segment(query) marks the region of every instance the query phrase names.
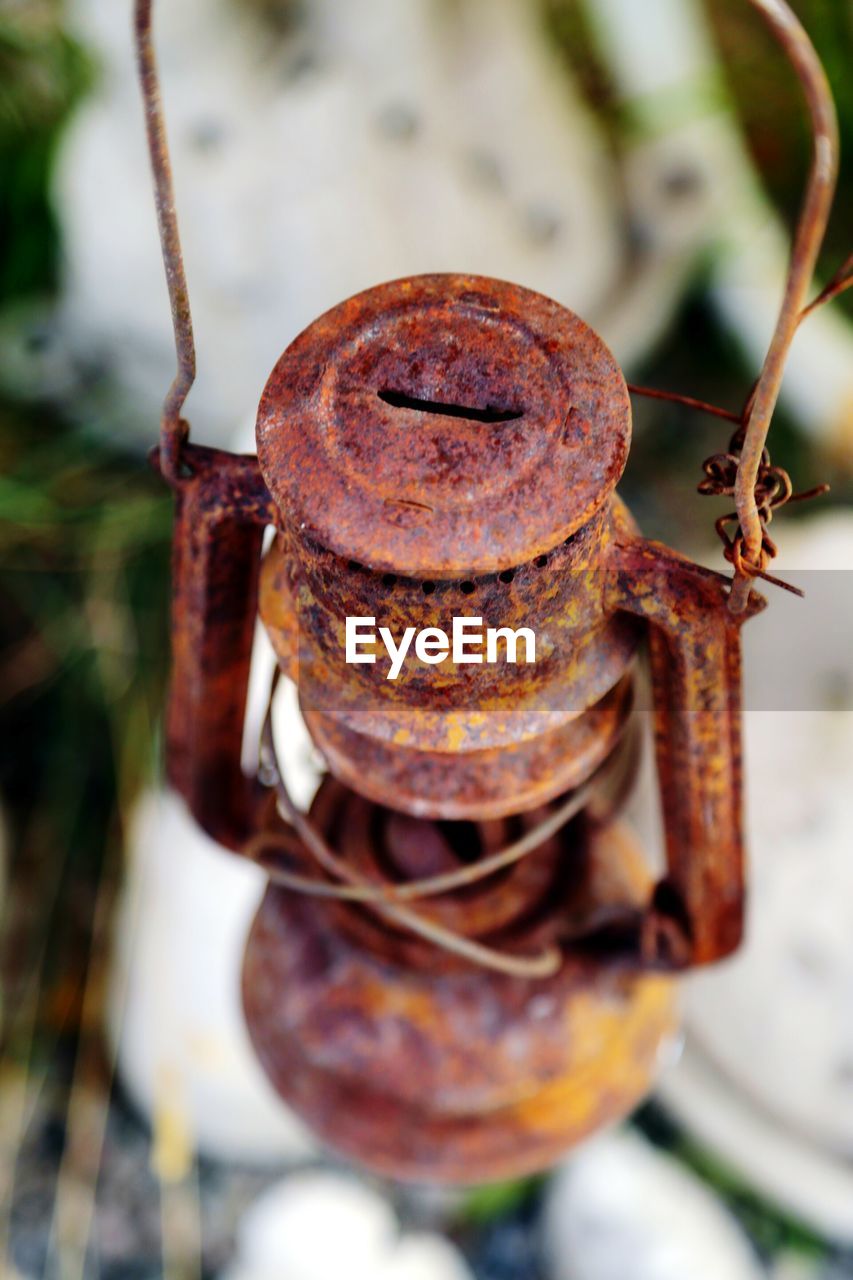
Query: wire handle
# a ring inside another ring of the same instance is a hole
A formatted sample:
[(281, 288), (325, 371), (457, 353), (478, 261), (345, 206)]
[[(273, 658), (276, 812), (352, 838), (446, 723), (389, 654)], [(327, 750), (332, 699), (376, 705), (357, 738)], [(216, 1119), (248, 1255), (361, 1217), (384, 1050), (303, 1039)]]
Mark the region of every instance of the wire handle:
[[(800, 323), (819, 307), (853, 285), (853, 255), (849, 256), (827, 285), (810, 304), (805, 302), (832, 207), (839, 164), (838, 124), (831, 91), (823, 66), (809, 37), (786, 0), (748, 0), (768, 24), (798, 76), (806, 98), (812, 127), (813, 155), (803, 203), (794, 237), (783, 298), (771, 342), (758, 378), (739, 414), (675, 393), (629, 384), (631, 393), (676, 402), (739, 424), (726, 452), (706, 459), (700, 494), (729, 494), (735, 498), (736, 511), (719, 519), (715, 525), (724, 545), (726, 558), (734, 565), (735, 573), (728, 605), (733, 614), (745, 612), (753, 579), (759, 577), (790, 590), (795, 590), (766, 571), (777, 550), (766, 529), (776, 507), (825, 492), (829, 486), (819, 486), (805, 494), (794, 494), (787, 473), (771, 464), (766, 443), (789, 351)], [(738, 524), (732, 536), (725, 531), (730, 523)]]
[(135, 25), (138, 66), (145, 112), (146, 129), (154, 186), (160, 240), (170, 302), (178, 368), (164, 402), (161, 416), (159, 469), (168, 483), (174, 487), (182, 477), (182, 453), (189, 436), (189, 425), (181, 416), (183, 407), (196, 376), (196, 353), (190, 304), (176, 212), (173, 181), (152, 34), (152, 0), (136, 0)]
[[(765, 570), (776, 549), (765, 533), (767, 506), (759, 501), (756, 491), (768, 462), (765, 453), (766, 441), (781, 387), (787, 356), (798, 326), (813, 309), (853, 284), (850, 258), (820, 296), (808, 305), (807, 294), (830, 214), (838, 172), (839, 137), (835, 107), (826, 74), (810, 38), (786, 0), (748, 0), (763, 17), (786, 54), (803, 87), (812, 125), (813, 156), (803, 204), (793, 242), (790, 266), (775, 330), (757, 381), (738, 420), (742, 424), (733, 489), (739, 527), (727, 547), (736, 571), (729, 601), (732, 612), (745, 611), (753, 577), (769, 577)], [(160, 432), (160, 471), (173, 487), (181, 480), (183, 450), (189, 436), (189, 425), (180, 415), (196, 374), (196, 356), (190, 305), (176, 213), (173, 182), (152, 37), (152, 0), (136, 0), (135, 19), (138, 61), (161, 244), (171, 308), (178, 368), (163, 405)], [(724, 417), (735, 416), (724, 410), (650, 388), (631, 387), (636, 393), (678, 400)]]
[[(379, 916), (406, 929), (436, 946), (484, 968), (510, 976), (533, 980), (550, 977), (560, 969), (563, 959), (558, 947), (550, 947), (530, 956), (500, 951), (462, 936), (428, 919), (389, 896), (376, 897), (369, 891), (375, 887), (337, 856), (311, 821), (296, 805), (289, 792), (278, 762), (272, 728), (272, 701), (280, 674), (277, 670), (273, 675), (270, 697), (261, 736), (262, 770), (274, 787), (279, 815), (295, 831), (305, 848), (322, 868), (337, 881), (360, 891), (354, 896)], [(280, 875), (268, 868), (271, 879), (299, 892), (316, 892), (316, 888)], [(560, 825), (565, 825), (573, 814), (564, 805)], [(257, 852), (257, 846), (250, 845), (247, 852)], [(521, 856), (531, 852), (533, 848), (525, 848)], [(516, 848), (508, 861), (519, 855)]]
[(740, 551), (730, 601), (732, 612), (743, 612), (748, 601), (751, 578), (765, 569), (769, 555), (764, 543), (764, 529), (756, 493), (769, 428), (781, 386), (786, 360), (801, 318), (831, 210), (838, 172), (839, 134), (834, 102), (824, 68), (807, 33), (785, 0), (749, 0), (767, 22), (785, 52), (803, 87), (812, 124), (813, 156), (802, 209), (793, 242), (789, 272), (776, 327), (759, 377), (745, 412), (745, 431), (737, 471), (734, 493), (743, 546)]

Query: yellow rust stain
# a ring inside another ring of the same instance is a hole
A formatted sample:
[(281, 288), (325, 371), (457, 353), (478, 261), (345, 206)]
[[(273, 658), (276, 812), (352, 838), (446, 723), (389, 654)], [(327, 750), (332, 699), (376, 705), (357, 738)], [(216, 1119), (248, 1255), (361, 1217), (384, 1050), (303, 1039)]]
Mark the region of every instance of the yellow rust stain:
[(676, 1032), (677, 1020), (674, 984), (667, 978), (648, 977), (632, 983), (624, 1001), (611, 1006), (594, 993), (579, 994), (566, 1011), (566, 1038), (572, 1046), (572, 1060), (564, 1074), (516, 1107), (516, 1121), (521, 1132), (573, 1131), (576, 1140), (603, 1122), (627, 1113), (652, 1088), (658, 1067), (658, 1047)]
[(464, 723), (461, 723), (458, 715), (452, 714), (447, 717), (447, 723), (445, 737), (446, 749), (451, 752), (455, 752), (459, 750), (465, 742), (466, 734)]

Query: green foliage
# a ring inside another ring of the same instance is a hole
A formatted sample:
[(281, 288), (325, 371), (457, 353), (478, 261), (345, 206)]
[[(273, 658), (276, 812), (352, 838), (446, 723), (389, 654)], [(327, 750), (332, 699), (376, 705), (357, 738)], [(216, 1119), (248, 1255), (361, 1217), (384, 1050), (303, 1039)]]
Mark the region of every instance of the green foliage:
[(59, 5), (53, 0), (0, 0), (0, 246), (0, 302), (54, 287), (57, 261), (55, 224), (48, 193), (50, 171), (59, 134), (71, 108), (91, 80), (91, 65), (81, 49), (61, 30)]
[(67, 839), (66, 813), (45, 799), (75, 779), (74, 796), (92, 782), (112, 808), (114, 790), (128, 799), (151, 772), (167, 662), (168, 547), (171, 501), (154, 476), (141, 469), (137, 458), (129, 458), (58, 421), (14, 411), (0, 408), (0, 698), (5, 704), (6, 737), (31, 750), (0, 753), (0, 781), (5, 781), (7, 795), (25, 819), (33, 804), (55, 819), (54, 841)]
[(726, 1166), (704, 1150), (683, 1137), (678, 1144), (676, 1154), (711, 1186), (739, 1220), (761, 1252), (768, 1257), (790, 1252), (817, 1259), (826, 1256), (827, 1247), (813, 1231), (793, 1217), (769, 1204)]
[(827, 1244), (797, 1219), (762, 1198), (731, 1168), (693, 1140), (655, 1103), (644, 1105), (634, 1118), (637, 1126), (648, 1139), (690, 1168), (710, 1186), (741, 1224), (765, 1257), (774, 1258), (784, 1253), (794, 1253), (804, 1257), (819, 1259), (826, 1257), (828, 1252)]
[(544, 1182), (544, 1178), (530, 1178), (519, 1180), (486, 1185), (471, 1190), (467, 1195), (461, 1210), (461, 1218), (465, 1223), (476, 1226), (484, 1225), (509, 1216), (520, 1209), (537, 1194)]
[[(811, 138), (808, 113), (797, 78), (759, 16), (742, 0), (705, 0), (705, 6), (719, 43), (723, 65), (751, 150), (771, 196), (792, 225), (797, 215), (811, 155)], [(825, 277), (831, 276), (850, 251), (850, 230), (853, 205), (853, 77), (849, 74), (853, 59), (853, 10), (847, 0), (791, 0), (792, 6), (812, 40), (827, 73), (838, 111), (842, 161), (835, 207), (823, 251), (819, 273)], [(849, 293), (832, 304), (853, 313), (853, 298)]]
[(80, 48), (61, 30), (59, 6), (46, 0), (29, 0), (26, 4), (4, 0), (0, 6), (0, 137), (5, 139), (14, 134), (21, 135), (58, 124), (88, 81), (88, 63)]
[[(704, 0), (704, 7), (720, 53), (720, 74), (710, 77), (703, 96), (705, 106), (730, 99), (739, 116), (756, 164), (774, 202), (792, 225), (799, 208), (811, 150), (808, 115), (797, 78), (759, 15), (743, 0)], [(847, 0), (792, 0), (792, 5), (810, 35), (825, 66), (838, 109), (842, 154), (842, 165), (837, 199), (818, 273), (828, 279), (850, 251), (851, 210), (853, 206), (853, 78), (848, 71), (853, 63), (853, 9)], [(623, 110), (610, 71), (600, 55), (590, 22), (591, 0), (542, 0), (547, 26), (575, 78), (602, 124), (616, 154), (636, 124)], [(834, 304), (853, 314), (852, 290)], [(662, 114), (678, 110), (677, 99), (661, 103)]]

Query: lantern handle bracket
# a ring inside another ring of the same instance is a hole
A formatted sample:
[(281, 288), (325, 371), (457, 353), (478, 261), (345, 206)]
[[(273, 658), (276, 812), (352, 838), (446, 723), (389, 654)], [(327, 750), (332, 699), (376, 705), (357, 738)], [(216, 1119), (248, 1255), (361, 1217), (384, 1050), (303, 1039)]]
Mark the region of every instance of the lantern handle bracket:
[[(173, 540), (172, 667), (166, 724), (169, 783), (183, 796), (200, 827), (221, 844), (237, 851), (256, 827), (263, 791), (256, 780), (243, 774), (241, 764), (244, 720), (254, 637), (262, 544), (266, 527), (275, 523), (277, 513), (255, 457), (189, 444), (186, 454), (190, 472), (176, 489), (175, 531)], [(163, 467), (163, 451), (155, 451), (156, 466)]]
[(724, 576), (700, 566), (657, 542), (628, 537), (611, 546), (606, 585), (613, 607), (643, 619), (648, 625), (652, 676), (655, 689), (655, 740), (667, 855), (667, 873), (657, 887), (641, 926), (640, 949), (642, 959), (651, 967), (683, 968), (719, 960), (734, 950), (741, 940), (745, 891), (742, 807), (740, 626), (766, 606), (762, 596), (752, 593), (746, 611), (735, 616), (728, 607), (728, 581)]

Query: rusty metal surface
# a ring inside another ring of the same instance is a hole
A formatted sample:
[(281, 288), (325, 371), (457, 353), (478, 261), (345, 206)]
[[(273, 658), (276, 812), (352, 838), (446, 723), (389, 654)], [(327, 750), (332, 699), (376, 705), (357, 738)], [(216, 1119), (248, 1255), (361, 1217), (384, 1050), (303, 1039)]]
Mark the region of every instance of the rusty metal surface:
[(839, 160), (839, 130), (833, 98), (822, 63), (804, 28), (786, 0), (749, 0), (755, 9), (762, 15), (782, 47), (799, 80), (808, 107), (813, 153), (803, 204), (793, 241), (787, 279), (777, 322), (760, 375), (744, 410), (744, 435), (734, 491), (740, 530), (734, 539), (736, 576), (729, 605), (735, 613), (745, 610), (749, 596), (750, 580), (766, 567), (771, 555), (764, 543), (764, 528), (756, 493), (769, 428), (782, 383), (788, 353), (806, 309), (807, 296), (831, 210), (835, 190)]
[[(481, 276), (435, 275), (395, 281), (354, 297), (321, 317), (284, 353), (264, 393), (259, 414), (259, 452), (278, 505), (305, 529), (316, 530), (330, 547), (365, 547), (374, 558), (392, 544), (394, 558), (406, 557), (407, 572), (421, 572), (442, 546), (443, 572), (456, 572), (456, 555), (468, 572), (502, 566), (493, 553), (507, 553), (518, 544), (512, 518), (525, 510), (525, 493), (549, 491), (552, 523), (572, 515), (564, 536), (587, 519), (619, 478), (628, 450), (630, 416), (624, 381), (604, 343), (581, 320), (541, 295)], [(737, 511), (716, 524), (735, 574), (729, 597), (730, 612), (743, 613), (755, 577), (786, 586), (766, 570), (777, 549), (765, 532), (771, 509), (760, 498), (769, 461), (765, 445), (794, 335), (806, 316), (853, 284), (849, 258), (816, 298), (806, 300), (833, 202), (839, 163), (839, 128), (829, 82), (811, 39), (786, 0), (748, 0), (767, 23), (801, 83), (811, 125), (812, 161), (776, 326), (762, 369), (739, 415), (685, 395), (632, 386), (633, 393), (674, 401), (738, 422), (733, 480), (719, 491), (733, 493)], [(178, 367), (160, 419), (160, 466), (167, 483), (178, 486), (191, 427), (180, 415), (196, 374), (196, 351), (151, 26), (151, 0), (135, 0), (137, 59)], [(474, 488), (492, 476), (492, 497), (482, 549), (479, 544), (485, 514), (471, 505), (464, 466), (482, 470)], [(528, 426), (545, 426), (551, 438), (547, 470), (535, 476)], [(390, 468), (384, 451), (383, 426), (417, 430)], [(456, 439), (430, 435), (428, 416), (454, 418), (461, 427)], [(368, 521), (385, 525), (392, 542), (363, 534)], [(534, 520), (525, 527), (527, 552), (543, 528)], [(474, 424), (488, 430), (486, 450), (472, 440)], [(352, 524), (355, 494), (363, 519)], [(733, 537), (724, 533), (728, 521), (737, 524)], [(580, 460), (580, 484), (572, 464)], [(606, 433), (591, 430), (607, 421)]]
[(167, 765), (169, 781), (183, 796), (200, 826), (217, 841), (235, 850), (242, 847), (257, 821), (258, 789), (241, 771), (243, 724), (256, 613), (261, 546), (264, 528), (273, 518), (271, 503), (255, 459), (190, 445), (186, 453), (186, 474), (177, 482), (173, 555), (172, 666), (167, 722)]
[(166, 481), (174, 487), (181, 475), (183, 454), (189, 435), (189, 425), (180, 415), (195, 378), (196, 356), (189, 295), (181, 248), (168, 146), (159, 89), (159, 82), (152, 36), (152, 0), (135, 0), (135, 24), (138, 68), (145, 111), (146, 131), (154, 186), (158, 225), (170, 302), (178, 368), (163, 405), (160, 428), (160, 467)]
[(728, 607), (728, 583), (720, 575), (702, 568), (660, 544), (630, 538), (610, 551), (614, 572), (610, 580), (613, 606), (632, 611), (649, 623), (657, 753), (668, 866), (667, 877), (658, 885), (644, 925), (640, 951), (645, 962), (683, 967), (714, 961), (734, 951), (741, 939), (745, 896), (742, 797), (740, 626), (764, 607), (764, 600), (753, 592), (745, 613), (733, 614)]
[[(590, 953), (570, 955), (556, 976), (532, 983), (465, 968), (449, 973), (390, 962), (344, 934), (329, 909), (270, 887), (248, 938), (242, 994), (251, 1037), (263, 1067), (280, 1093), (328, 1144), (387, 1175), (415, 1180), (478, 1182), (520, 1176), (546, 1167), (586, 1134), (625, 1115), (643, 1097), (655, 1077), (663, 1045), (675, 1030), (673, 983)], [(564, 836), (563, 858), (576, 867), (552, 913), (558, 921), (604, 906), (637, 910), (650, 889), (641, 856), (625, 828), (613, 824), (591, 830), (582, 843), (575, 825)]]
[[(206, 830), (235, 849), (262, 835), (276, 848), (289, 887), (270, 886), (247, 946), (243, 990), (251, 1036), (274, 1085), (325, 1138), (374, 1167), (401, 1176), (473, 1181), (540, 1168), (588, 1131), (625, 1113), (645, 1093), (672, 1022), (672, 990), (664, 973), (727, 955), (740, 938), (744, 895), (739, 728), (739, 619), (729, 613), (725, 580), (642, 538), (614, 490), (629, 437), (628, 395), (621, 375), (581, 322), (535, 295), (482, 281), (475, 306), (455, 277), (431, 277), (370, 292), (317, 322), (280, 363), (259, 418), (260, 461), (189, 448), (177, 493), (173, 688), (169, 718), (170, 776)], [(332, 772), (306, 820), (277, 779), (276, 800), (239, 771), (252, 628), (259, 609), (284, 673), (297, 683), (306, 721)], [(626, 753), (637, 647), (650, 636), (668, 872), (655, 886), (593, 781)], [(345, 662), (345, 619), (370, 615), (398, 635), (406, 626), (449, 628), (457, 615), (481, 616), (484, 626), (534, 629), (537, 663), (434, 666), (411, 659), (391, 682), (382, 666)], [(529, 843), (523, 857), (480, 879), (430, 893), (411, 907), (394, 890), (480, 863), (547, 825), (550, 804), (574, 787), (587, 809)], [(422, 509), (388, 502), (383, 484), (398, 462), (406, 484), (427, 486), (435, 468), (443, 506), (430, 500), (450, 539), (425, 538)], [(602, 363), (548, 384), (548, 400), (518, 420), (505, 415), (564, 358), (570, 335), (569, 363), (590, 352)], [(425, 292), (429, 304), (414, 326), (428, 348), (416, 382), (417, 351), (400, 342), (398, 302)], [(379, 398), (388, 372), (407, 360), (413, 367), (394, 389), (404, 406)], [(532, 371), (518, 366), (518, 331), (537, 334)], [(558, 422), (574, 466), (549, 465)], [(485, 288), (511, 306), (511, 322), (484, 308)], [(281, 383), (285, 368), (298, 380), (284, 414)], [(499, 510), (507, 492), (517, 523), (511, 536)], [(260, 565), (262, 529), (270, 523), (278, 533)], [(328, 897), (295, 898), (294, 887), (314, 885)], [(442, 322), (430, 349), (426, 316)], [(388, 325), (376, 310), (380, 297), (391, 301)], [(346, 315), (357, 317), (342, 336), (334, 326)], [(507, 467), (515, 488), (499, 487)]]
[[(635, 621), (606, 603), (605, 556), (615, 537), (624, 537), (634, 528), (621, 502), (607, 502), (582, 528), (545, 554), (503, 573), (427, 583), (435, 589), (424, 595), (423, 580), (379, 573), (327, 551), (312, 540), (282, 533), (266, 556), (262, 573), (260, 613), (285, 671), (298, 685), (302, 708), (314, 738), (336, 775), (371, 797), (415, 814), (446, 818), (498, 816), (535, 805), (583, 782), (615, 745), (627, 714), (629, 674), (641, 631)], [(412, 660), (397, 680), (388, 682), (381, 664), (350, 665), (345, 662), (344, 632), (346, 616), (371, 616), (398, 635), (409, 624), (449, 628), (454, 614), (480, 615), (487, 626), (535, 629), (538, 661), (531, 665), (430, 665)]]
[(464, 751), (429, 751), (411, 745), (403, 746), (351, 730), (346, 725), (303, 701), (302, 710), (310, 733), (334, 775), (363, 795), (382, 804), (392, 798), (396, 809), (411, 815), (447, 819), (476, 819), (497, 818), (525, 811), (585, 782), (614, 749), (625, 729), (634, 687), (628, 676), (592, 707), (557, 728), (520, 738), (519, 743)]
[[(339, 782), (327, 778), (316, 797), (310, 815), (315, 827), (334, 845), (351, 870), (370, 885), (396, 890), (443, 880), (449, 886), (458, 870), (468, 874), (454, 892), (439, 889), (419, 899), (419, 915), (460, 936), (489, 945), (495, 940), (512, 952), (562, 947), (619, 926), (619, 952), (636, 956), (640, 920), (633, 903), (628, 917), (612, 918), (606, 901), (594, 902), (589, 895), (589, 833), (591, 824), (601, 827), (610, 822), (636, 771), (638, 760), (635, 733), (627, 735), (589, 785), (573, 791), (575, 817), (535, 839), (535, 855), (521, 859), (480, 880), (470, 874), (522, 837), (534, 837), (549, 814), (563, 807), (569, 798), (499, 819), (435, 823), (371, 801)], [(390, 961), (436, 972), (465, 963), (456, 955), (438, 952), (428, 939), (414, 937), (406, 928), (341, 899), (326, 908), (340, 932)], [(309, 872), (311, 864), (303, 849), (297, 860)]]
[(614, 487), (624, 467), (630, 439), (630, 408), (623, 376), (603, 341), (580, 318), (541, 295), (506, 283), (474, 276), (426, 275), (382, 285), (351, 298), (315, 321), (284, 353), (265, 388), (259, 408), (257, 437), (260, 466), (287, 525), (336, 553), (382, 571), (440, 578), (498, 572), (548, 552), (591, 518)]
[[(650, 970), (708, 963), (738, 946), (743, 919), (739, 623), (764, 605), (750, 590), (776, 551), (766, 531), (773, 509), (798, 496), (764, 448), (789, 346), (803, 317), (851, 283), (849, 262), (811, 305), (805, 300), (835, 186), (838, 141), (831, 95), (813, 47), (785, 0), (750, 0), (767, 20), (801, 80), (810, 113), (815, 150), (777, 326), (757, 384), (738, 415), (686, 396), (633, 387), (739, 423), (727, 454), (710, 459), (701, 491), (732, 494), (737, 510), (716, 524), (736, 572), (733, 586), (638, 535), (614, 493), (631, 439), (628, 388), (607, 347), (579, 318), (542, 296), (503, 282), (468, 276), (424, 276), (383, 285), (342, 303), (310, 326), (281, 357), (263, 394), (258, 415), (258, 461), (191, 448), (181, 410), (195, 374), (195, 351), (151, 34), (151, 0), (136, 0), (137, 52), (179, 365), (161, 417), (159, 467), (177, 493), (172, 689), (168, 717), (169, 776), (211, 836), (246, 853), (266, 830), (295, 866), (288, 887), (269, 888), (247, 944), (243, 993), (252, 1038), (273, 1084), (330, 1143), (392, 1176), (471, 1182), (517, 1175), (549, 1164), (572, 1142), (623, 1114), (646, 1092), (672, 1021), (672, 988)], [(271, 793), (240, 773), (241, 739), (265, 524), (279, 531), (263, 567), (259, 605), (282, 668), (298, 683), (307, 723), (338, 781), (326, 781), (309, 820), (293, 805), (280, 774)], [(543, 640), (543, 662), (529, 669), (413, 665), (389, 688), (377, 667), (345, 667), (342, 624), (348, 615), (374, 616), (377, 625), (441, 627), (458, 614), (482, 616), (485, 626), (532, 627)], [(668, 869), (656, 887), (592, 782), (627, 750), (634, 651), (648, 631)], [(423, 887), (431, 876), (452, 881), (416, 914), (386, 894)], [(460, 888), (459, 862), (490, 870)], [(547, 819), (548, 802), (569, 786), (575, 793)], [(295, 887), (341, 897), (295, 900)]]

